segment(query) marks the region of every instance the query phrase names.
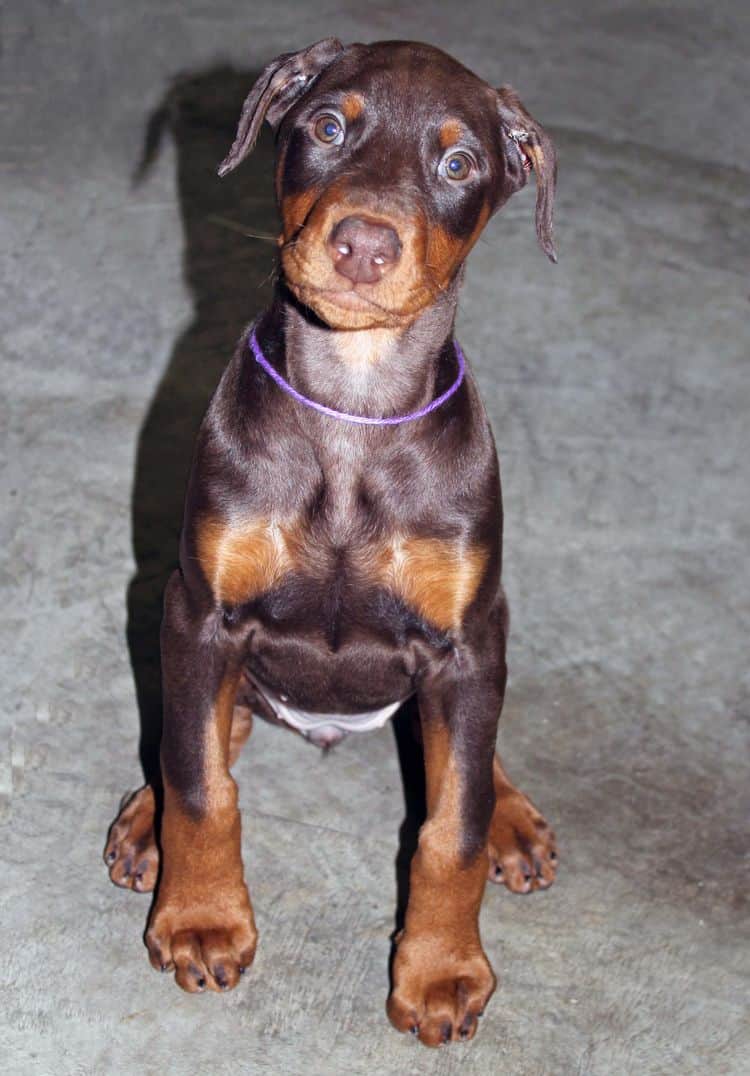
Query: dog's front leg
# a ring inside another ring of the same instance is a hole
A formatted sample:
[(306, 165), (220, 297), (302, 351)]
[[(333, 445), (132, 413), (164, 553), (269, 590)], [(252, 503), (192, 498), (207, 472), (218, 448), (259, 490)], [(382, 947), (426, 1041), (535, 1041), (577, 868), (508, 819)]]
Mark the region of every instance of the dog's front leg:
[(427, 816), (411, 866), (410, 889), (404, 929), (398, 944), (393, 966), (393, 989), (387, 1006), (390, 1019), (399, 1030), (413, 1032), (427, 1045), (435, 1046), (451, 1040), (472, 1038), (478, 1019), (497, 983), (480, 942), (478, 917), (488, 869), (487, 835), (494, 802), (493, 779), (493, 752), (505, 678), (504, 663), (459, 649), (448, 667), (425, 677), (418, 693), (426, 772)]
[(233, 709), (241, 669), (237, 653), (225, 636), (213, 610), (203, 610), (193, 601), (179, 572), (175, 572), (167, 586), (162, 634), (162, 655), (164, 694), (164, 723), (161, 756), (164, 791), (164, 810), (161, 833), (162, 847), (162, 875), (145, 939), (153, 966), (162, 970), (174, 970), (177, 983), (187, 991), (231, 989), (254, 956), (257, 934), (242, 867), (237, 787), (228, 770)]

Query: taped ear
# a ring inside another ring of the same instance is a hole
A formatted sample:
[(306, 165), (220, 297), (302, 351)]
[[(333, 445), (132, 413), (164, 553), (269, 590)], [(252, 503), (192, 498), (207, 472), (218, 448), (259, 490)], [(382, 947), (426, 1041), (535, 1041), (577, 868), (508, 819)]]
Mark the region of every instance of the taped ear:
[(553, 208), (557, 170), (557, 158), (553, 143), (545, 131), (524, 107), (515, 91), (510, 86), (504, 85), (497, 90), (500, 121), (505, 146), (508, 178), (513, 186), (512, 193), (525, 185), (528, 172), (533, 170), (536, 178), (536, 197), (535, 220), (537, 238), (542, 249), (553, 263), (557, 262), (553, 232)]
[(265, 67), (245, 100), (234, 142), (228, 154), (219, 166), (218, 173), (221, 178), (236, 168), (253, 149), (264, 119), (275, 129), (286, 112), (311, 85), (324, 69), (342, 52), (344, 47), (338, 39), (331, 37), (322, 40), (298, 52), (282, 54)]

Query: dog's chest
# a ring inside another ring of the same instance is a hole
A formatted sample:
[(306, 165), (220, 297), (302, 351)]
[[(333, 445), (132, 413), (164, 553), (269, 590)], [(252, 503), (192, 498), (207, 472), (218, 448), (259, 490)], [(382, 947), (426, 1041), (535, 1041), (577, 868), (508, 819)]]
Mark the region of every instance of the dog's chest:
[[(256, 519), (230, 524), (206, 520), (198, 534), (199, 561), (219, 604), (231, 608), (252, 606), (274, 621), (317, 626), (326, 635), (337, 634), (349, 623), (361, 629), (385, 616), (398, 632), (399, 621), (417, 618), (443, 632), (457, 628), (480, 583), (487, 560), (487, 551), (460, 537), (448, 539), (398, 530), (391, 531), (350, 522), (335, 528), (323, 515), (303, 520)], [(394, 601), (407, 612), (394, 622)]]
[[(203, 572), (219, 605), (249, 611), (276, 626), (319, 634), (332, 647), (338, 646), (354, 631), (367, 634), (368, 628), (399, 641), (418, 621), (444, 634), (458, 627), (479, 586), (489, 556), (464, 533), (447, 538), (414, 521), (424, 514), (416, 494), (403, 491), (404, 458), (376, 453), (366, 436), (337, 431), (318, 455), (317, 481), (308, 479), (295, 504), (279, 507), (271, 495), (263, 512), (256, 507), (230, 519), (203, 517), (196, 528), (196, 552)], [(408, 486), (415, 491), (430, 484), (409, 473)], [(300, 474), (312, 475), (312, 469), (300, 463)]]

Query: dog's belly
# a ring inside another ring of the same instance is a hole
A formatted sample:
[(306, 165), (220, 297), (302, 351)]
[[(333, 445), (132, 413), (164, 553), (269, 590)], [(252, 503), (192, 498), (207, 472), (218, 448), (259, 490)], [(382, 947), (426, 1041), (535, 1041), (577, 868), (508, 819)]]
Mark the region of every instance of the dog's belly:
[[(349, 606), (333, 632), (321, 604), (315, 608), (320, 618), (289, 607), (281, 617), (279, 605), (258, 603), (250, 619), (244, 663), (249, 690), (248, 705), (253, 706), (253, 694), (259, 712), (294, 729), (316, 744), (329, 747), (350, 733), (380, 729), (416, 690), (416, 680), (427, 663), (446, 660), (452, 651), (452, 641), (442, 633), (430, 631), (402, 606), (397, 610), (385, 599), (379, 614), (377, 602), (368, 603), (367, 616)], [(384, 623), (385, 609), (390, 609), (390, 623)]]
[(376, 638), (361, 637), (335, 651), (329, 649), (324, 638), (261, 629), (255, 631), (245, 659), (245, 676), (250, 690), (248, 702), (252, 708), (254, 695), (260, 713), (295, 729), (312, 742), (322, 746), (330, 746), (352, 732), (364, 732), (382, 727), (414, 691), (413, 664), (404, 650)]
[(380, 588), (368, 587), (342, 570), (336, 576), (322, 580), (298, 574), (252, 602), (238, 620), (246, 633), (245, 670), (250, 689), (249, 706), (255, 693), (258, 711), (292, 728), (320, 746), (330, 746), (348, 734), (381, 728), (415, 691), (417, 678), (427, 665), (448, 659), (454, 650), (450, 635), (431, 626), (397, 597)]
[(394, 714), (405, 699), (401, 699), (370, 711), (347, 714), (336, 712), (307, 711), (292, 703), (288, 695), (276, 692), (261, 681), (257, 675), (250, 675), (248, 679), (253, 689), (273, 712), (276, 719), (301, 733), (304, 737), (317, 746), (328, 748), (339, 742), (350, 733), (369, 731), (381, 728)]

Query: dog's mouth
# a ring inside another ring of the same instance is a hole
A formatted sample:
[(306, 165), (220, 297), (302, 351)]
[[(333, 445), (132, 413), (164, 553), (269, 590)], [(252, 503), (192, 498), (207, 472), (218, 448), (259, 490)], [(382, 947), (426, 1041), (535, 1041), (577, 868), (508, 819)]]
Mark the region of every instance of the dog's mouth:
[(408, 325), (428, 301), (427, 296), (418, 306), (411, 306), (407, 311), (388, 307), (363, 294), (356, 288), (322, 287), (311, 283), (296, 281), (287, 277), (287, 284), (295, 297), (334, 329), (368, 329), (382, 327), (398, 328)]
[(298, 283), (290, 282), (293, 289), (304, 293), (311, 297), (318, 296), (322, 299), (346, 310), (361, 311), (378, 311), (390, 316), (397, 316), (398, 312), (387, 309), (358, 290), (356, 285), (349, 287), (322, 287), (308, 283)]
[(419, 311), (431, 301), (432, 295), (425, 286), (410, 289), (406, 302), (401, 302), (402, 296), (398, 295), (399, 303), (382, 302), (382, 298), (389, 299), (389, 295), (375, 297), (370, 293), (374, 285), (350, 283), (336, 279), (330, 274), (319, 283), (313, 279), (313, 272), (307, 271), (298, 256), (283, 260), (285, 283), (297, 299), (333, 328), (349, 328), (402, 327), (411, 322)]

